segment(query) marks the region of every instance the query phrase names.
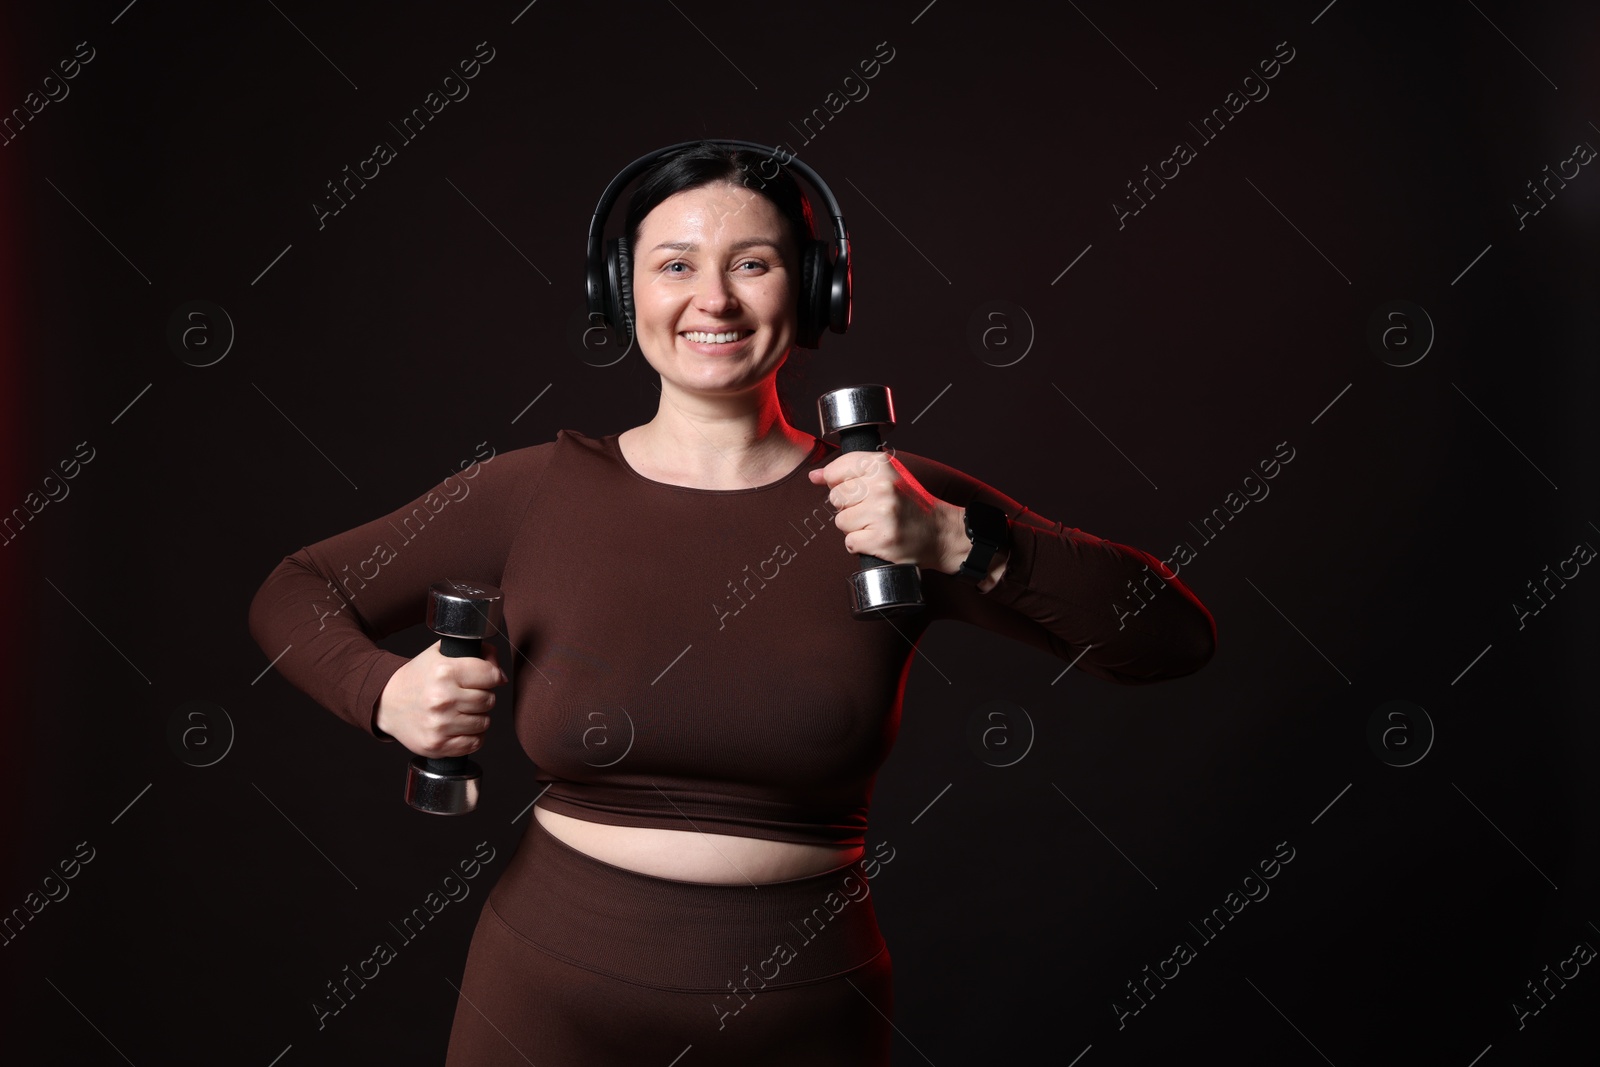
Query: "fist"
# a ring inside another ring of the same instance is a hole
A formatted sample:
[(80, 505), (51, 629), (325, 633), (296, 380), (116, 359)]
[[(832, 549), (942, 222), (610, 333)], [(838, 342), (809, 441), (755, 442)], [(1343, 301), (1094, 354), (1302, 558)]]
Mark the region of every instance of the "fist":
[(834, 525), (844, 533), (844, 548), (852, 554), (873, 556), (891, 563), (912, 563), (924, 569), (943, 570), (950, 551), (951, 517), (961, 531), (961, 510), (932, 496), (896, 458), (884, 451), (845, 452), (823, 467), (807, 472), (813, 484), (828, 486), (828, 504), (836, 510)]
[(481, 748), (481, 735), (489, 728), (489, 711), (496, 704), (493, 689), (509, 680), (499, 665), (496, 648), (486, 641), (483, 646), (484, 658), (443, 656), (438, 640), (398, 669), (389, 679), (379, 700), (374, 724), (417, 755), (429, 758), (463, 757)]

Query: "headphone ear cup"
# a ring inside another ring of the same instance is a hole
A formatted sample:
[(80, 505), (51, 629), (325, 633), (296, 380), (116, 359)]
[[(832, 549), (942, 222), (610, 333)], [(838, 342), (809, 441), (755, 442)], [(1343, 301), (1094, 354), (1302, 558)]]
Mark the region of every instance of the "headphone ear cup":
[(606, 257), (608, 286), (607, 296), (608, 310), (608, 322), (617, 338), (617, 343), (624, 349), (630, 347), (634, 338), (633, 299), (631, 285), (631, 253), (626, 239), (620, 237), (609, 240)]
[(827, 287), (829, 292), (822, 297), (831, 330), (838, 333), (845, 333), (851, 321), (852, 298), (849, 257), (834, 262), (831, 272), (830, 283)]
[(829, 281), (831, 273), (826, 242), (815, 240), (808, 242), (801, 256), (801, 272), (798, 317), (798, 345), (815, 350), (819, 345), (821, 334), (829, 319)]

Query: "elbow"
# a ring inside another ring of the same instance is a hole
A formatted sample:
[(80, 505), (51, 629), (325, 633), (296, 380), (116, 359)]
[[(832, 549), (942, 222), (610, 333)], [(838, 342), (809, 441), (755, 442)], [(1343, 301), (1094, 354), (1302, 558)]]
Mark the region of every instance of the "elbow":
[(264, 579), (253, 595), (246, 613), (247, 629), (255, 643), (271, 658), (283, 652), (279, 639), (286, 643), (285, 631), (288, 622), (283, 603), (287, 590), (283, 583), (293, 577), (296, 571), (303, 569), (292, 555), (279, 561)]

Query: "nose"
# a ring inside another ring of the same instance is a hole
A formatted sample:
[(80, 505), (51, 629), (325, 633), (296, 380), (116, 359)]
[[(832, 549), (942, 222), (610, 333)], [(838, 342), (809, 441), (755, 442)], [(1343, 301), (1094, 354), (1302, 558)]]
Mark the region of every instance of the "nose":
[(709, 314), (719, 315), (737, 307), (738, 301), (729, 277), (721, 271), (710, 271), (703, 274), (701, 284), (697, 287), (696, 302), (699, 309)]

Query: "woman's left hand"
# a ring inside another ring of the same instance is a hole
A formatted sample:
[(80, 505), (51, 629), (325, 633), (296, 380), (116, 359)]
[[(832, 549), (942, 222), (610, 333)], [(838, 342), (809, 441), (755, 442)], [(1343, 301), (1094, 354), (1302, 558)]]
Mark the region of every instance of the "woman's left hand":
[[(892, 454), (880, 451), (845, 452), (823, 467), (807, 472), (812, 484), (829, 486), (828, 504), (836, 510), (835, 525), (845, 533), (845, 549), (852, 554), (868, 555), (894, 563), (915, 563), (919, 568), (954, 573), (970, 545), (965, 536), (963, 509), (933, 497)], [(954, 567), (948, 565), (953, 552), (958, 557)]]

